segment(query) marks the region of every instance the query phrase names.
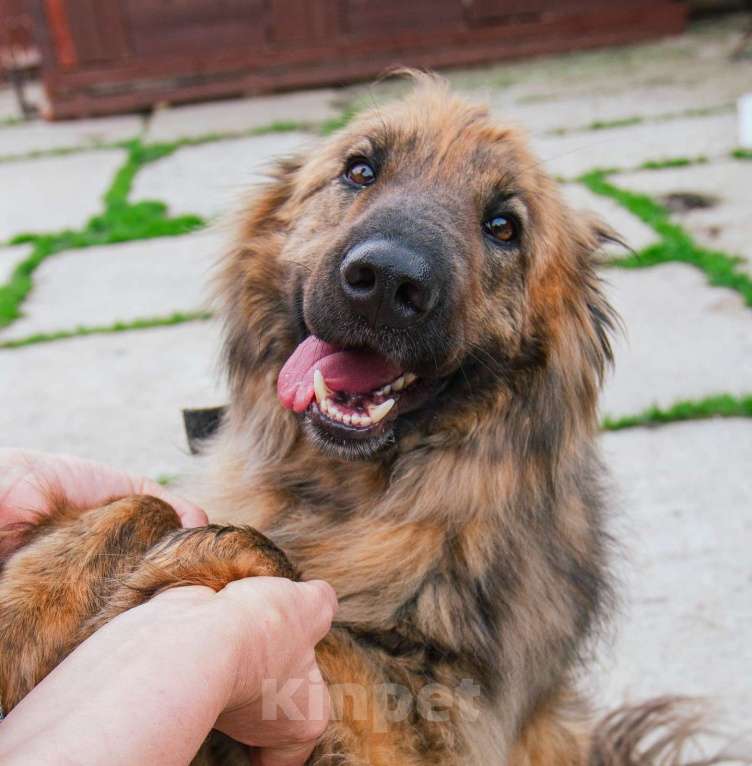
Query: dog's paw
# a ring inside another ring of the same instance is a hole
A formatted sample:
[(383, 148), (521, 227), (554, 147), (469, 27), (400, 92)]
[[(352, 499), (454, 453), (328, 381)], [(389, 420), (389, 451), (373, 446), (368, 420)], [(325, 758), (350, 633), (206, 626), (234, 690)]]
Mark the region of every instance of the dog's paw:
[(169, 588), (186, 585), (203, 585), (218, 591), (232, 581), (255, 576), (267, 576), (297, 579), (297, 574), (282, 551), (263, 535), (250, 527), (209, 525), (204, 527), (177, 530), (169, 534), (150, 550), (113, 596), (110, 602), (97, 617), (93, 627), (103, 624), (122, 612), (148, 600)]

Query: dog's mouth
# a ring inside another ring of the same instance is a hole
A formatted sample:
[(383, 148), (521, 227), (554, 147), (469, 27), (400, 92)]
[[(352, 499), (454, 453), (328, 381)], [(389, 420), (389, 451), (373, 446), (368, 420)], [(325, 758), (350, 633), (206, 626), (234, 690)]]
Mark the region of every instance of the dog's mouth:
[(366, 457), (393, 441), (394, 426), (399, 417), (422, 406), (435, 391), (435, 382), (422, 379), (409, 370), (405, 370), (377, 352), (369, 349), (341, 349), (311, 335), (297, 347), (280, 372), (277, 388), (279, 400), (284, 407), (304, 416), (318, 443), (343, 457)]

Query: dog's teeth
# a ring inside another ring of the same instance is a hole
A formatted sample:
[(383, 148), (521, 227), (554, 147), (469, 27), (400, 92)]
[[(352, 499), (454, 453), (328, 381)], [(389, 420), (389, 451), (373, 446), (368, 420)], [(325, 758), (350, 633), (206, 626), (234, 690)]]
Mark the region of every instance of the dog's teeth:
[(391, 385), (388, 384), (385, 386), (376, 393), (378, 393), (382, 395), (386, 395), (390, 393), (392, 389)]
[(347, 425), (352, 425), (352, 416), (350, 415), (345, 415), (343, 419), (343, 422)]
[(405, 385), (405, 375), (401, 376), (391, 384), (392, 390), (399, 392)]
[(313, 382), (315, 395), (317, 402), (321, 405), (331, 393), (326, 384), (325, 380), (321, 371), (317, 368), (314, 372)]
[(395, 403), (395, 399), (388, 399), (380, 405), (369, 407), (369, 411), (370, 421), (375, 424), (381, 421), (391, 410)]
[(405, 386), (411, 385), (413, 383), (417, 380), (417, 376), (411, 372), (407, 372), (404, 376), (405, 382)]

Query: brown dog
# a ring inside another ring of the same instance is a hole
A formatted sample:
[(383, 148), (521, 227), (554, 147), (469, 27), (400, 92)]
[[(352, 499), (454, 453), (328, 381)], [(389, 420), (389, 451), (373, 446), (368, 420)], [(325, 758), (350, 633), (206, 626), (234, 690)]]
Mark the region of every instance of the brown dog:
[[(336, 625), (319, 649), (319, 659), (334, 696), (335, 718), (312, 758), (313, 764), (577, 766), (604, 764), (667, 763), (684, 730), (655, 736), (654, 726), (672, 721), (667, 703), (660, 701), (593, 726), (570, 681), (587, 641), (610, 610), (608, 540), (603, 530), (604, 474), (596, 449), (598, 389), (611, 355), (609, 336), (614, 320), (593, 267), (608, 229), (568, 208), (517, 130), (492, 122), (484, 109), (454, 98), (437, 79), (420, 75), (409, 98), (363, 114), (314, 153), (281, 163), (275, 179), (249, 199), (220, 280), (232, 401), (219, 435), (208, 449), (205, 506), (215, 521), (252, 524), (283, 549), (303, 578), (323, 578), (335, 586), (341, 603)], [(174, 515), (154, 500), (131, 499), (83, 515), (60, 513), (8, 564), (0, 584), (0, 688), (11, 706), (100, 622), (170, 585), (196, 581), (218, 587), (233, 578), (262, 572), (291, 573), (277, 551), (248, 529), (177, 531)], [(90, 553), (113, 548), (124, 555), (111, 566)], [(652, 748), (643, 754), (640, 735), (648, 732)], [(72, 582), (65, 575), (75, 567), (86, 575)], [(111, 586), (114, 565), (125, 586)], [(31, 632), (44, 638), (30, 650)]]

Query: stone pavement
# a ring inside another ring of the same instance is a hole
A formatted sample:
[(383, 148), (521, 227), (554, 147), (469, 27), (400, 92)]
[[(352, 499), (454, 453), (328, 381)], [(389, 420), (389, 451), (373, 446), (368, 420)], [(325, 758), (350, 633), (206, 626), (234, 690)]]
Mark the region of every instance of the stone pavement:
[[(603, 705), (672, 691), (711, 695), (735, 727), (747, 727), (752, 697), (752, 263), (752, 161), (732, 154), (737, 147), (734, 101), (752, 82), (752, 58), (731, 63), (728, 56), (745, 21), (737, 18), (696, 27), (684, 36), (648, 45), (501, 65), (449, 74), (455, 87), (470, 97), (488, 100), (495, 115), (525, 124), (537, 150), (575, 208), (595, 211), (625, 238), (637, 256), (611, 245), (602, 273), (611, 299), (625, 321), (626, 333), (616, 341), (616, 367), (605, 385), (603, 447), (618, 500), (613, 525), (624, 550), (619, 559), (625, 595), (613, 645), (598, 648), (598, 674), (590, 681)], [(0, 391), (3, 401), (2, 444), (74, 452), (166, 480), (191, 469), (180, 420), (180, 407), (222, 404), (226, 396), (216, 368), (220, 331), (203, 313), (209, 304), (207, 283), (224, 235), (218, 230), (188, 233), (193, 215), (208, 223), (228, 209), (243, 189), (259, 180), (273, 159), (312, 144), (355, 109), (393, 96), (401, 86), (384, 84), (161, 109), (149, 118), (119, 117), (56, 125), (17, 123), (9, 95), (0, 91)]]

